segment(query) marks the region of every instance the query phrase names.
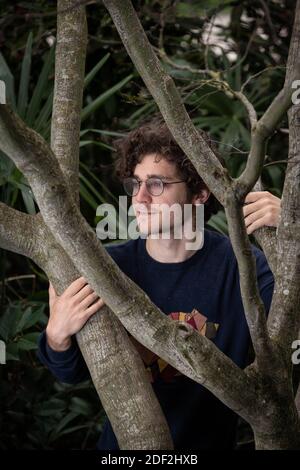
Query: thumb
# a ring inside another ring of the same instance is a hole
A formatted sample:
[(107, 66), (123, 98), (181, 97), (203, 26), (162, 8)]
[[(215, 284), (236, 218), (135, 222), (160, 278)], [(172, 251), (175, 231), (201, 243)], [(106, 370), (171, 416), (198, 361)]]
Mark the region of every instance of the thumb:
[(51, 282), (49, 280), (49, 298), (52, 302), (53, 301), (59, 296), (56, 293), (56, 292)]

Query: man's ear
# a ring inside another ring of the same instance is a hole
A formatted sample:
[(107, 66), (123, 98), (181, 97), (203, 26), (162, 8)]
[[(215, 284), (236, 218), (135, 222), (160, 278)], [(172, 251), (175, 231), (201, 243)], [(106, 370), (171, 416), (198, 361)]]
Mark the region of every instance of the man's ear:
[(201, 190), (201, 192), (194, 196), (193, 195), (192, 203), (196, 205), (203, 204), (207, 201), (211, 193), (209, 189), (207, 188), (205, 188)]

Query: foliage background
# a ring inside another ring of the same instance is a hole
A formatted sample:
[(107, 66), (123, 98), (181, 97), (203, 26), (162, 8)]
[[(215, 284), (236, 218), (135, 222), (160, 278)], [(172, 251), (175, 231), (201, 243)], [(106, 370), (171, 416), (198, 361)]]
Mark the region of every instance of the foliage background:
[[(232, 175), (237, 177), (244, 167), (249, 147), (249, 125), (243, 105), (215, 86), (212, 76), (194, 71), (208, 68), (215, 73), (214, 77), (225, 79), (236, 91), (252, 76), (244, 91), (261, 115), (282, 86), (295, 5), (295, 0), (246, 0), (242, 1), (196, 0), (139, 0), (134, 3), (149, 38), (155, 48), (163, 47), (170, 60), (165, 66), (179, 87), (188, 110), (196, 125), (210, 132)], [(7, 344), (7, 365), (0, 365), (0, 449), (32, 449), (93, 448), (101, 430), (104, 414), (90, 381), (74, 386), (57, 383), (36, 357), (37, 338), (47, 322), (48, 308), (48, 282), (43, 272), (29, 259), (0, 249), (0, 338)], [(116, 203), (123, 190), (113, 175), (113, 138), (133, 128), (157, 112), (157, 108), (130, 61), (108, 15), (100, 2), (89, 1), (87, 5), (89, 36), (86, 66), (86, 82), (83, 104), (80, 157), (80, 191), (82, 212), (93, 228), (97, 225), (96, 208), (102, 202)], [(0, 79), (5, 80), (10, 103), (28, 124), (49, 140), (54, 72), (54, 53), (56, 29), (55, 2), (37, 1), (0, 3)], [(0, 154), (0, 200), (22, 211), (34, 214), (38, 209), (26, 180), (4, 154)], [(287, 124), (285, 120), (269, 142), (263, 176), (265, 188), (280, 197), (284, 179), (288, 142)], [(226, 220), (222, 210), (207, 223), (212, 228), (227, 234)], [(245, 423), (240, 423), (240, 447), (251, 447), (251, 434)]]

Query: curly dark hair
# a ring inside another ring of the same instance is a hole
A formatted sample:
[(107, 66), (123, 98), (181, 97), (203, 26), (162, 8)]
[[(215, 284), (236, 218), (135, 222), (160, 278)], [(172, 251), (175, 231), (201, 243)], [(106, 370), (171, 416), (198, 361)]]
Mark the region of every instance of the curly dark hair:
[[(187, 187), (191, 196), (198, 194), (202, 189), (208, 188), (197, 172), (194, 166), (174, 139), (165, 122), (160, 118), (155, 118), (130, 132), (126, 136), (115, 141), (114, 144), (117, 154), (115, 165), (115, 171), (117, 178), (121, 181), (125, 178), (132, 175), (137, 164), (141, 162), (144, 156), (150, 153), (156, 153), (159, 159), (164, 158), (169, 161), (175, 163), (180, 177), (186, 180)], [(205, 209), (204, 214), (205, 222), (222, 207), (213, 194), (211, 194), (205, 204)], [(202, 130), (198, 130), (209, 146), (216, 154), (220, 161), (223, 163), (221, 156), (219, 155), (208, 134)]]

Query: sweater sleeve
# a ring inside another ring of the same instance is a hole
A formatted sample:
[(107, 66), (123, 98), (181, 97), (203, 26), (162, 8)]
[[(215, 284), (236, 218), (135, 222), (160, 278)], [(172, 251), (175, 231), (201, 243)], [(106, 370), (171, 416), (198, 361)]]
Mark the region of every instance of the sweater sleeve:
[(256, 267), (258, 284), (260, 292), (261, 297), (264, 303), (267, 315), (268, 315), (271, 304), (273, 294), (274, 286), (274, 277), (272, 272), (269, 266), (266, 258), (264, 254), (259, 248), (253, 247), (256, 260)]
[(90, 378), (89, 372), (78, 345), (75, 337), (72, 337), (72, 344), (68, 350), (60, 352), (52, 350), (46, 341), (46, 333), (44, 330), (39, 337), (37, 356), (40, 360), (52, 373), (58, 381), (70, 384), (76, 384)]

